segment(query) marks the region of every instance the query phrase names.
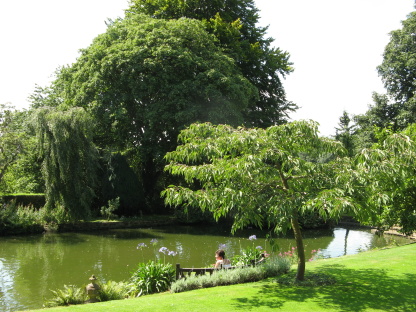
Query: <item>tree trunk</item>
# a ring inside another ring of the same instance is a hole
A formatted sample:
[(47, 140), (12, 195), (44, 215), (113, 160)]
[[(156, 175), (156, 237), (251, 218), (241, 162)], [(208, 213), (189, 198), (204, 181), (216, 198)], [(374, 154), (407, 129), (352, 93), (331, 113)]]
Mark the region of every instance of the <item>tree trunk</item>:
[(303, 240), (298, 220), (297, 212), (295, 212), (294, 215), (291, 220), (292, 228), (294, 232), (295, 239), (297, 248), (298, 260), (298, 267), (297, 271), (296, 280), (301, 281), (305, 280), (304, 279), (305, 271), (305, 253), (304, 249)]

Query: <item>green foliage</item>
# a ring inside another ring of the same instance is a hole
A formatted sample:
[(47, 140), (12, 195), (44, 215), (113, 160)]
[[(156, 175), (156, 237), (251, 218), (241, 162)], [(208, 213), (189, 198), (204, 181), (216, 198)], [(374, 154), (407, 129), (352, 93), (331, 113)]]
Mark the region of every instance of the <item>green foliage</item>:
[(15, 194), (11, 195), (3, 195), (2, 197), (5, 203), (14, 200), (16, 200), (15, 201), (17, 205), (26, 206), (32, 206), (39, 209), (43, 207), (45, 204), (45, 196), (42, 194)]
[(61, 111), (51, 108), (40, 108), (34, 114), (33, 119), (33, 123), (38, 139), (39, 148), (42, 154), (43, 158), (42, 172), (46, 183), (46, 206), (51, 209), (58, 205), (62, 206), (72, 220), (78, 220), (88, 218), (90, 214), (90, 207), (94, 194), (93, 190), (95, 185), (98, 165), (97, 160), (97, 151), (92, 142), (92, 120), (83, 108), (73, 108), (66, 111)]
[[(324, 218), (337, 218), (343, 213), (357, 208), (345, 190), (345, 185), (337, 176), (351, 166), (349, 159), (340, 157), (344, 155), (345, 151), (340, 143), (333, 140), (318, 137), (316, 122), (300, 121), (283, 125), (260, 129), (233, 128), (226, 125), (194, 124), (180, 133), (179, 140), (184, 143), (174, 151), (167, 154), (166, 159), (169, 163), (165, 169), (173, 175), (183, 177), (187, 184), (171, 186), (162, 192), (167, 204), (175, 206), (191, 206), (210, 211), (216, 219), (232, 214), (234, 218), (232, 231), (252, 224), (259, 227), (273, 225), (276, 232), (280, 232), (292, 227), (294, 231), (299, 256), (298, 273), (301, 280), (305, 266), (305, 257), (299, 222), (299, 216), (308, 211), (314, 211)], [(324, 163), (317, 160), (331, 153), (334, 157)]]
[(103, 284), (100, 284), (99, 296), (99, 300), (102, 301), (118, 300), (125, 299), (130, 297), (134, 297), (137, 293), (136, 289), (132, 283), (122, 282), (116, 282), (111, 280)]
[(25, 207), (21, 205), (17, 205), (15, 201), (7, 202), (7, 203), (0, 199), (0, 235), (20, 234), (33, 233), (41, 233), (44, 231), (43, 224), (44, 223), (43, 218), (42, 211), (34, 208), (30, 206), (29, 207)]
[(129, 164), (126, 156), (119, 153), (106, 153), (101, 159), (100, 165), (101, 169), (99, 175), (99, 185), (97, 188), (97, 195), (99, 201), (103, 204), (114, 198), (120, 198), (119, 206), (115, 213), (120, 216), (135, 216), (139, 215), (139, 212), (145, 210), (145, 197), (143, 191), (143, 182), (139, 180), (137, 175)]
[(292, 263), (287, 257), (278, 256), (274, 255), (272, 255), (266, 259), (261, 265), (262, 271), (263, 269), (265, 273), (264, 273), (266, 278), (271, 277), (275, 277), (284, 274), (288, 273), (291, 267)]
[(108, 205), (106, 206), (101, 207), (101, 209), (100, 211), (102, 216), (108, 220), (109, 220), (118, 216), (113, 213), (119, 208), (120, 202), (120, 198), (118, 197), (114, 199), (108, 201)]
[(45, 228), (50, 229), (58, 229), (59, 224), (68, 223), (70, 219), (67, 212), (59, 205), (53, 209), (49, 209), (45, 207), (39, 209), (32, 206), (24, 206), (20, 204), (16, 204), (16, 201), (10, 201), (4, 202), (4, 200), (0, 198), (0, 235), (22, 234), (37, 233), (41, 233), (45, 231)]
[(372, 97), (373, 99), (373, 104), (369, 106), (368, 111), (364, 114), (354, 116), (354, 120), (356, 124), (352, 136), (353, 154), (359, 153), (362, 149), (371, 147), (375, 143), (380, 142), (380, 138), (379, 134), (382, 129), (389, 129), (394, 132), (396, 132), (403, 128), (404, 123), (400, 120), (399, 116), (402, 110), (399, 104), (391, 102), (390, 98), (386, 95), (379, 94), (374, 92)]
[(253, 247), (247, 247), (246, 249), (240, 250), (241, 254), (235, 255), (232, 259), (231, 261), (234, 266), (244, 266), (251, 265), (253, 261), (255, 262), (259, 260), (261, 256), (262, 252), (262, 251)]
[(354, 142), (353, 137), (355, 126), (356, 125), (351, 125), (351, 119), (346, 111), (344, 111), (342, 116), (340, 117), (339, 128), (336, 128), (336, 132), (335, 139), (341, 142), (342, 142), (350, 157), (354, 154)]
[(301, 225), (302, 229), (312, 229), (323, 228), (327, 228), (334, 224), (334, 223), (330, 218), (324, 217), (317, 212), (313, 210), (307, 210), (309, 211), (304, 211), (299, 217), (299, 224)]
[(42, 191), (38, 164), (34, 151), (34, 139), (30, 135), (27, 125), (27, 121), (29, 113), (25, 111), (24, 112), (18, 111), (8, 104), (0, 104), (0, 191), (5, 193)]
[(416, 78), (416, 47), (414, 39), (414, 35), (416, 31), (416, 12), (413, 12), (408, 15), (406, 20), (402, 21), (402, 28), (391, 32), (390, 35), (390, 41), (386, 47), (383, 56), (383, 62), (378, 68), (379, 75), (381, 76), (385, 86), (389, 93), (398, 101), (402, 103), (409, 101), (413, 97), (416, 90), (415, 88), (414, 81)]
[[(163, 173), (163, 156), (166, 152), (174, 149), (176, 145), (176, 138), (180, 130), (195, 121), (210, 121), (215, 123), (242, 124), (244, 120), (244, 111), (250, 103), (258, 98), (258, 92), (248, 79), (244, 78), (234, 61), (223, 53), (221, 49), (215, 45), (215, 38), (207, 32), (202, 22), (190, 19), (168, 20), (158, 20), (138, 14), (110, 23), (106, 32), (98, 36), (88, 48), (82, 50), (79, 59), (69, 67), (61, 68), (57, 73), (57, 78), (44, 95), (42, 90), (33, 98), (35, 107), (47, 105), (59, 106), (61, 111), (68, 111), (58, 120), (62, 120), (72, 112), (81, 111), (80, 106), (87, 111), (82, 116), (91, 116), (92, 120), (88, 124), (94, 127), (94, 141), (100, 148), (109, 152), (116, 151), (127, 157), (128, 163), (138, 176), (144, 190), (139, 193), (146, 195), (146, 204), (155, 208), (160, 200), (159, 192), (166, 183)], [(49, 189), (49, 195), (57, 193)], [(89, 150), (79, 147), (74, 150)], [(56, 188), (64, 189), (66, 184)], [(47, 186), (53, 185), (48, 181)], [(60, 129), (54, 127), (49, 130)], [(123, 206), (124, 200), (120, 197)]]
[(182, 223), (189, 224), (202, 223), (206, 223), (204, 224), (215, 222), (215, 221), (212, 215), (209, 211), (201, 211), (201, 209), (193, 207), (188, 207), (185, 209), (181, 207), (178, 207), (174, 209), (174, 213), (175, 219)]
[(216, 45), (220, 47), (223, 52), (233, 59), (243, 75), (247, 79), (257, 88), (259, 97), (257, 101), (251, 101), (245, 112), (245, 125), (265, 127), (275, 124), (282, 124), (288, 120), (287, 114), (297, 108), (294, 104), (287, 101), (282, 83), (282, 78), (293, 70), (289, 61), (289, 54), (277, 48), (272, 48), (273, 39), (266, 37), (267, 27), (259, 27), (259, 15), (254, 0), (235, 0), (229, 1), (217, 0), (213, 1), (201, 0), (184, 1), (180, 0), (156, 0), (152, 1), (142, 0), (133, 0), (127, 12), (128, 17), (143, 13), (156, 19), (178, 19), (183, 17), (201, 20), (207, 31), (216, 37)]
[(357, 150), (371, 146), (371, 144), (377, 142), (376, 132), (382, 129), (387, 128), (395, 132), (401, 131), (411, 124), (416, 122), (416, 100), (414, 96), (416, 90), (414, 82), (416, 76), (415, 72), (416, 66), (416, 46), (414, 40), (414, 35), (416, 28), (416, 12), (413, 12), (408, 15), (406, 20), (402, 21), (402, 28), (391, 32), (390, 35), (390, 40), (384, 51), (382, 64), (377, 68), (387, 90), (387, 94), (383, 95), (375, 93), (373, 95), (373, 100), (374, 104), (370, 105), (368, 111), (364, 114), (356, 116), (355, 120), (357, 124), (357, 133), (353, 136), (356, 142)]
[(50, 290), (54, 294), (53, 298), (46, 301), (45, 304), (46, 307), (65, 306), (84, 303), (86, 299), (86, 294), (85, 289), (77, 287), (73, 285), (64, 285), (64, 289), (56, 290)]
[(134, 285), (139, 295), (143, 295), (167, 291), (170, 287), (175, 278), (176, 271), (170, 263), (166, 264), (160, 262), (150, 261), (147, 263), (140, 263), (136, 271), (132, 273), (131, 281)]
[[(416, 145), (414, 140), (405, 134), (392, 134), (387, 136), (384, 142), (373, 147), (362, 151), (356, 158), (356, 185), (354, 189), (354, 197), (361, 201), (361, 205), (367, 209), (362, 212), (368, 212), (357, 215), (357, 220), (369, 225), (376, 226), (379, 230), (384, 231), (395, 225), (400, 226), (402, 232), (408, 234), (416, 230), (416, 213), (414, 207), (414, 202), (416, 198), (416, 183), (415, 174), (416, 170), (414, 160), (416, 156)], [(412, 133), (409, 127), (409, 132), (404, 133)]]
[(218, 270), (211, 275), (207, 275), (197, 276), (193, 275), (189, 277), (177, 280), (171, 285), (171, 293), (177, 293), (202, 288), (206, 288), (252, 282), (261, 280), (266, 278), (279, 276), (280, 275), (289, 272), (291, 264), (286, 258), (277, 256), (268, 258), (266, 262), (256, 267), (246, 267), (242, 268)]

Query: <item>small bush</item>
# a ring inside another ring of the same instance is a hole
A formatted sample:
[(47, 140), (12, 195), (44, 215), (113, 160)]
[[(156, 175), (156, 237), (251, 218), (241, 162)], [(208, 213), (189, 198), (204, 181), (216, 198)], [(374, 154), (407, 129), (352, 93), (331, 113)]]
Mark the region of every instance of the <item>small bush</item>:
[[(216, 279), (212, 278), (211, 275), (202, 275), (204, 276), (196, 277), (198, 279), (195, 279), (198, 286), (197, 288), (206, 288), (215, 287), (216, 285)], [(172, 286), (173, 288), (173, 285)]]
[(251, 265), (253, 261), (258, 261), (261, 257), (262, 251), (259, 249), (254, 248), (254, 246), (242, 250), (240, 255), (235, 255), (232, 259), (232, 261), (233, 265), (238, 266), (246, 266)]
[(138, 269), (132, 274), (131, 280), (140, 294), (148, 294), (160, 292), (167, 291), (170, 287), (175, 278), (175, 270), (170, 263), (166, 264), (159, 262), (150, 261), (146, 264), (141, 262), (138, 266)]
[(84, 303), (86, 299), (86, 293), (84, 289), (71, 285), (64, 285), (64, 289), (55, 291), (51, 290), (55, 297), (45, 302), (45, 307), (64, 306), (71, 305), (80, 304)]
[(278, 276), (289, 272), (291, 265), (291, 261), (286, 257), (274, 256), (276, 257), (270, 257), (263, 263), (254, 267), (250, 267), (231, 269), (218, 270), (211, 275), (192, 276), (178, 280), (171, 285), (171, 292), (175, 293), (192, 290), (200, 288), (205, 288), (228, 285), (258, 281), (266, 278)]
[[(171, 284), (171, 292), (174, 293), (178, 293), (192, 290), (196, 289), (201, 288), (201, 282), (209, 280), (209, 276), (200, 276), (202, 277), (195, 276), (191, 276), (189, 277), (180, 279)], [(209, 284), (213, 286), (206, 286), (206, 288), (215, 286), (211, 284)]]
[(108, 281), (107, 283), (103, 284), (100, 285), (99, 298), (100, 301), (104, 301), (117, 300), (125, 299), (130, 297), (134, 297), (137, 293), (135, 286), (131, 283), (122, 282)]
[(205, 288), (243, 283), (258, 281), (264, 278), (265, 276), (264, 270), (260, 267), (249, 267), (247, 268), (238, 268), (230, 270), (219, 270), (213, 273), (212, 275), (194, 276), (187, 277), (186, 279), (182, 279), (178, 280), (172, 284), (171, 288), (171, 292), (175, 293), (180, 292), (192, 290), (200, 288)]
[(100, 211), (101, 215), (108, 220), (113, 219), (117, 217), (118, 216), (114, 214), (114, 211), (118, 210), (120, 206), (120, 198), (118, 197), (114, 199), (108, 201), (108, 206), (103, 206)]
[(275, 277), (284, 274), (288, 273), (292, 264), (290, 259), (286, 257), (274, 256), (270, 256), (263, 264), (262, 262), (261, 266), (264, 271), (265, 275), (266, 278), (271, 277)]
[(42, 217), (41, 212), (36, 209), (32, 207), (26, 207), (19, 205), (17, 205), (15, 201), (13, 201), (6, 203), (0, 200), (0, 235), (9, 234), (36, 233), (41, 233), (43, 230), (42, 221)]

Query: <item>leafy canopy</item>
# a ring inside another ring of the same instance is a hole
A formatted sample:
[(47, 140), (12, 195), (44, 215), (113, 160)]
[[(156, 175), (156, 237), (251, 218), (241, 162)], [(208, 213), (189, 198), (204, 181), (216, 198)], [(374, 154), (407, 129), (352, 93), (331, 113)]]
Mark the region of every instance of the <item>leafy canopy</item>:
[(259, 12), (253, 0), (155, 0), (132, 0), (126, 15), (145, 14), (157, 19), (178, 19), (183, 17), (201, 20), (207, 31), (217, 38), (216, 44), (225, 53), (234, 60), (243, 75), (247, 79), (257, 88), (258, 100), (251, 102), (245, 111), (244, 118), (245, 125), (264, 127), (287, 122), (288, 118), (287, 114), (298, 107), (287, 100), (282, 83), (282, 79), (293, 70), (292, 65), (289, 61), (289, 54), (277, 48), (272, 47), (273, 38), (266, 37), (267, 27), (261, 27), (257, 25), (259, 21)]
[(42, 172), (44, 177), (46, 189), (45, 193), (46, 199), (46, 207), (52, 209), (59, 205), (63, 207), (68, 219), (73, 220), (85, 219), (89, 217), (92, 200), (95, 194), (93, 190), (96, 182), (98, 152), (92, 142), (92, 128), (93, 123), (89, 115), (81, 108), (75, 108), (64, 111), (45, 107), (37, 109), (34, 113), (32, 124), (35, 129), (38, 139), (39, 149), (43, 157)]
[(178, 146), (176, 150), (167, 154), (165, 159), (170, 163), (164, 168), (171, 174), (184, 177), (186, 184), (171, 186), (162, 192), (167, 204), (175, 206), (192, 206), (211, 211), (216, 219), (229, 214), (234, 217), (233, 231), (251, 224), (258, 226), (274, 226), (276, 233), (291, 228), (294, 232), (299, 255), (298, 279), (303, 279), (305, 262), (303, 243), (298, 220), (300, 214), (316, 209), (324, 217), (339, 217), (340, 213), (349, 209), (355, 209), (353, 202), (337, 184), (337, 172), (342, 172), (349, 163), (348, 158), (334, 157), (332, 161), (322, 163), (317, 161), (321, 156), (330, 154), (342, 156), (345, 151), (341, 143), (328, 139), (319, 137), (317, 133), (317, 123), (310, 121), (300, 121), (278, 126), (274, 126), (264, 129), (233, 128), (227, 125), (194, 124), (181, 132), (179, 139), (183, 144)]
[[(241, 73), (233, 60), (222, 52), (215, 44), (215, 38), (208, 33), (200, 21), (183, 18), (178, 20), (158, 20), (142, 15), (135, 14), (109, 24), (107, 31), (95, 38), (89, 47), (81, 51), (81, 55), (73, 65), (60, 69), (50, 89), (46, 89), (46, 98), (39, 94), (33, 97), (38, 107), (55, 103), (60, 109), (65, 110), (75, 107), (82, 107), (90, 114), (94, 121), (94, 143), (101, 148), (110, 151), (116, 150), (126, 157), (145, 187), (144, 191), (150, 204), (159, 199), (161, 175), (163, 171), (163, 157), (165, 153), (174, 149), (177, 144), (176, 138), (180, 130), (195, 121), (241, 125), (244, 120), (243, 112), (252, 101), (256, 101), (258, 96), (255, 88)], [(157, 202), (154, 207), (162, 206)]]
[(380, 75), (389, 94), (393, 95), (396, 100), (403, 103), (411, 99), (414, 95), (416, 88), (414, 82), (416, 78), (416, 46), (415, 42), (416, 22), (416, 12), (412, 12), (408, 16), (406, 20), (402, 21), (402, 28), (391, 32), (390, 35), (390, 41), (386, 47), (383, 56), (383, 62), (378, 68), (379, 75)]
[(17, 121), (19, 116), (12, 106), (8, 104), (0, 104), (0, 182), (1, 182), (8, 168), (12, 165), (17, 161), (18, 157), (24, 150), (24, 132), (19, 125)]
[(414, 203), (416, 198), (416, 181), (415, 177), (416, 169), (414, 162), (416, 156), (415, 127), (414, 124), (401, 133), (387, 135), (382, 143), (376, 144), (372, 147), (364, 150), (356, 156), (356, 172), (358, 177), (355, 189), (355, 197), (372, 214), (361, 214), (358, 218), (362, 223), (377, 227), (380, 231), (384, 231), (394, 226), (399, 226), (402, 233), (409, 234), (416, 230), (416, 212), (414, 207)]

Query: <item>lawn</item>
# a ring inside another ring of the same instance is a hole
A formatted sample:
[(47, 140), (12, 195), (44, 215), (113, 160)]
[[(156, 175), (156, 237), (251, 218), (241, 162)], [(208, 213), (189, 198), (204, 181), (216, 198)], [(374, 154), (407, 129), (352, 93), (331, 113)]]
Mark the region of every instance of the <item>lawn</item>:
[(416, 243), (404, 246), (364, 252), (356, 255), (330, 259), (323, 259), (307, 263), (307, 274), (323, 273), (335, 277), (337, 282), (333, 285), (312, 287), (304, 286), (284, 286), (277, 283), (274, 279), (253, 283), (204, 289), (175, 294), (165, 293), (145, 296), (141, 298), (65, 307), (37, 310), (47, 312), (74, 312), (110, 311), (121, 312), (152, 311), (159, 312), (170, 311), (256, 311), (315, 312), (319, 311), (356, 312), (378, 311), (401, 312), (416, 312)]

